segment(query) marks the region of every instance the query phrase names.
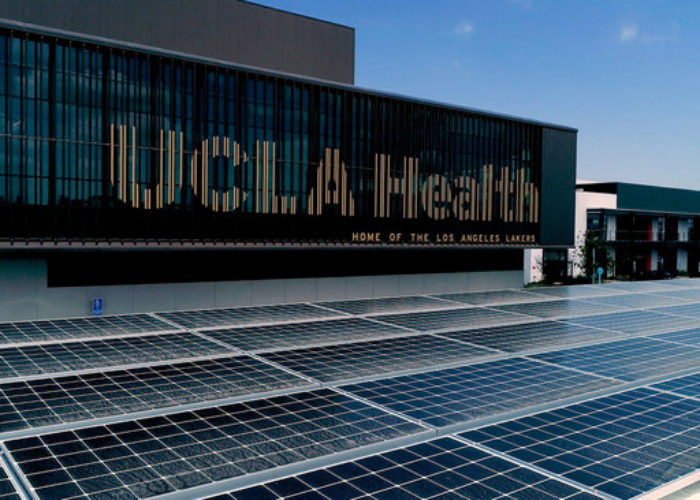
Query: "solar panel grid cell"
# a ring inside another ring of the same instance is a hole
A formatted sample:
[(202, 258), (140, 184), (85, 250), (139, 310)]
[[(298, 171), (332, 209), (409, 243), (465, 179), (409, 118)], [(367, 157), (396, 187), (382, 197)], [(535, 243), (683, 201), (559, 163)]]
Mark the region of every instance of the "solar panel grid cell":
[(286, 498), (298, 500), (315, 498), (321, 500), (342, 498), (385, 499), (483, 499), (496, 498), (565, 499), (588, 500), (596, 497), (570, 485), (465, 444), (455, 439), (446, 437), (404, 448), (379, 454), (231, 493), (211, 500), (255, 500)]
[(577, 343), (605, 340), (615, 336), (613, 332), (554, 321), (539, 321), (530, 323), (461, 331), (446, 332), (440, 335), (447, 337), (503, 351), (516, 352)]
[(349, 314), (360, 315), (365, 315), (380, 314), (407, 311), (418, 311), (451, 308), (457, 307), (457, 305), (434, 298), (421, 296), (408, 296), (404, 297), (393, 297), (351, 300), (320, 302), (318, 305)]
[(19, 439), (4, 443), (39, 498), (46, 499), (74, 495), (102, 493), (117, 498), (146, 498), (274, 468), (280, 466), (421, 432), (421, 427), (331, 390), (320, 390), (113, 424)]
[(478, 418), (495, 415), (549, 401), (557, 400), (614, 385), (613, 381), (541, 363), (524, 358), (510, 358), (478, 364), (433, 371), (343, 386), (343, 389), (378, 404), (436, 427), (442, 427), (466, 422)]
[(459, 309), (389, 315), (382, 316), (381, 320), (388, 323), (424, 332), (457, 329), (476, 328), (527, 321), (525, 316), (479, 307), (472, 307)]
[(694, 328), (696, 329), (685, 330), (667, 333), (659, 335), (655, 335), (649, 338), (689, 345), (700, 348), (700, 328)]
[(683, 396), (698, 398), (700, 399), (700, 372), (686, 376), (673, 379), (652, 385), (653, 388), (676, 393)]
[(410, 332), (404, 329), (360, 318), (343, 319), (287, 324), (271, 325), (255, 327), (208, 330), (200, 331), (203, 335), (222, 343), (247, 351), (276, 350), (314, 344), (332, 343), (393, 336), (405, 335)]
[(631, 498), (691, 472), (697, 468), (700, 445), (700, 402), (646, 388), (640, 388), (491, 426), (463, 433), (462, 437), (616, 497)]
[(532, 358), (587, 372), (615, 378), (619, 380), (632, 381), (693, 368), (700, 365), (700, 349), (644, 337), (638, 337), (603, 344), (587, 346), (533, 355)]
[(688, 302), (688, 300), (678, 297), (655, 295), (651, 295), (638, 293), (626, 294), (602, 297), (588, 298), (583, 300), (587, 302), (604, 305), (611, 305), (634, 309), (642, 309), (657, 308), (667, 306), (677, 306)]
[(232, 351), (212, 341), (188, 332), (133, 337), (113, 338), (74, 342), (0, 348), (0, 378), (5, 378), (52, 373), (149, 362), (221, 354)]
[(148, 314), (133, 314), (131, 315), (107, 316), (91, 318), (78, 318), (4, 323), (0, 323), (0, 344), (10, 344), (93, 337), (120, 336), (134, 334), (173, 331), (178, 329), (169, 324)]
[(546, 300), (545, 296), (518, 290), (498, 290), (496, 291), (470, 292), (460, 293), (454, 293), (437, 295), (437, 297), (466, 304), (477, 305), (487, 305), (511, 303), (519, 303), (534, 302)]
[(161, 312), (156, 315), (187, 328), (194, 329), (209, 328), (223, 326), (245, 326), (257, 324), (268, 324), (329, 318), (343, 314), (307, 304), (284, 304), (265, 306), (257, 306), (186, 311)]
[(628, 311), (609, 314), (586, 316), (563, 320), (568, 323), (611, 330), (629, 334), (655, 334), (692, 328), (700, 326), (700, 319), (690, 318), (675, 315), (663, 314), (648, 310), (641, 310), (637, 311)]
[(367, 376), (467, 360), (494, 354), (493, 351), (427, 335), (419, 335), (407, 337), (390, 339), (279, 352), (264, 354), (265, 359), (282, 365), (292, 370), (321, 381), (326, 382)]
[(673, 315), (684, 316), (697, 319), (700, 319), (700, 304), (694, 303), (690, 304), (667, 307), (660, 307), (664, 304), (659, 304), (658, 308), (651, 310), (654, 312)]
[(564, 299), (522, 304), (511, 304), (499, 306), (492, 306), (496, 310), (544, 318), (564, 318), (602, 313), (608, 313), (622, 310), (622, 307), (602, 303), (601, 304), (590, 302), (584, 299)]
[(19, 494), (4, 468), (0, 466), (0, 500), (21, 500), (22, 497)]
[(0, 432), (9, 432), (32, 427), (38, 427), (105, 417), (174, 406), (309, 385), (306, 381), (272, 366), (247, 356), (235, 357), (138, 368), (47, 379), (40, 379), (0, 384)]

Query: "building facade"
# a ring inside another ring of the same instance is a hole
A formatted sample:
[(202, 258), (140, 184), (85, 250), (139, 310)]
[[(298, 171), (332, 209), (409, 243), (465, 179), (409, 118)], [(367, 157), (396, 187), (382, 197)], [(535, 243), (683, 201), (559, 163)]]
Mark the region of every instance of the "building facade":
[[(446, 273), (505, 272), (520, 282), (524, 247), (570, 245), (573, 237), (573, 190), (575, 175), (576, 133), (574, 129), (361, 89), (335, 81), (315, 79), (323, 70), (309, 71), (303, 59), (287, 73), (245, 66), (236, 60), (222, 61), (215, 37), (185, 55), (163, 33), (150, 36), (162, 47), (146, 46), (127, 29), (122, 40), (97, 36), (92, 28), (76, 34), (74, 25), (40, 26), (30, 12), (3, 1), (0, 16), (16, 16), (0, 22), (0, 245), (7, 259), (32, 260), (49, 287), (84, 287), (190, 281), (223, 281)], [(257, 22), (267, 25), (293, 15), (255, 6)], [(347, 44), (347, 28), (331, 26), (326, 30), (338, 39), (330, 48)], [(111, 15), (134, 11), (126, 1), (110, 3)], [(302, 18), (293, 21), (317, 30), (319, 21)], [(119, 23), (113, 20), (102, 29), (112, 38)], [(75, 9), (95, 9), (91, 2), (74, 0)], [(355, 64), (341, 57), (343, 68), (343, 75)], [(149, 18), (148, 9), (136, 17)]]
[[(698, 251), (700, 240), (695, 230), (700, 216), (700, 191), (621, 183), (587, 183), (577, 185), (577, 192), (583, 198), (599, 200), (597, 204), (589, 201), (585, 210), (585, 232), (579, 231), (578, 239), (588, 238), (597, 241), (596, 246), (604, 246), (606, 251), (598, 252), (599, 264), (607, 269), (609, 274), (634, 279), (666, 277), (681, 274), (698, 275)], [(607, 203), (599, 203), (605, 199)]]
[(700, 191), (615, 182), (604, 183), (578, 181), (576, 190), (575, 246), (565, 250), (526, 250), (526, 283), (553, 278), (546, 275), (548, 270), (556, 279), (567, 280), (589, 276), (598, 268), (603, 268), (605, 278), (640, 279), (657, 279), (681, 275), (698, 276), (700, 272), (700, 237), (696, 229), (700, 223)]

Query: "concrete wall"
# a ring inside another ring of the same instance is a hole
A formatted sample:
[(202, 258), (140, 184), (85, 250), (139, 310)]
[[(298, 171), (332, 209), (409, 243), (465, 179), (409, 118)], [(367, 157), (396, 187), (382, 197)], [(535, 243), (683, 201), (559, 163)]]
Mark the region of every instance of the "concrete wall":
[(352, 28), (238, 0), (0, 0), (0, 18), (53, 29), (210, 58), (256, 67), (350, 84), (354, 84), (355, 32)]
[(0, 321), (66, 317), (91, 315), (91, 298), (103, 297), (105, 314), (270, 304), (278, 303), (436, 293), (521, 287), (523, 280), (523, 271), (507, 271), (371, 276), (354, 277), (216, 282), (88, 287), (65, 287), (47, 288), (46, 283), (46, 263), (44, 259), (21, 258), (0, 258)]
[(582, 275), (582, 256), (579, 252), (579, 248), (584, 244), (587, 225), (587, 213), (588, 209), (603, 208), (617, 208), (617, 196), (613, 194), (591, 192), (580, 190), (576, 190), (575, 230), (575, 247), (569, 250), (569, 260), (573, 263), (572, 272), (574, 277)]

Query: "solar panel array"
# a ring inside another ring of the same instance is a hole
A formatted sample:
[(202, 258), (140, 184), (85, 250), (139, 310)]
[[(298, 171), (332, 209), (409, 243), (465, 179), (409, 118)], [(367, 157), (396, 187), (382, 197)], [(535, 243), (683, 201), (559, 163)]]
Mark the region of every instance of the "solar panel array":
[(676, 396), (645, 388), (640, 388), (499, 424), (460, 434), (465, 438), (599, 491), (620, 498), (632, 498), (697, 469), (700, 443), (700, 401)]
[(700, 280), (676, 280), (665, 282), (574, 286), (350, 300), (4, 323), (0, 332), (0, 498), (215, 498), (219, 499), (452, 498), (631, 498), (697, 472), (700, 462)]
[(202, 334), (221, 343), (252, 352), (270, 349), (276, 350), (316, 344), (333, 344), (350, 340), (356, 341), (362, 339), (380, 338), (407, 334), (406, 330), (395, 326), (359, 318), (350, 318), (333, 320), (271, 325), (242, 328), (229, 328), (201, 331)]
[(192, 357), (212, 356), (233, 351), (210, 340), (188, 332), (181, 333), (104, 339), (88, 341), (76, 341), (64, 343), (53, 343), (0, 348), (0, 378), (9, 378), (30, 375), (61, 372), (159, 361)]
[(29, 343), (43, 341), (73, 339), (78, 338), (105, 337), (132, 334), (140, 334), (179, 330), (179, 328), (148, 314), (132, 314), (130, 315), (107, 316), (92, 318), (81, 318), (0, 323), (0, 344), (6, 344)]
[(481, 499), (507, 497), (513, 498), (589, 500), (597, 497), (572, 486), (483, 451), (453, 438), (446, 437), (299, 475), (216, 497), (216, 500), (261, 500), (283, 498), (333, 499), (342, 498), (387, 499), (405, 499), (462, 498)]
[(295, 371), (324, 382), (360, 377), (395, 371), (399, 368), (404, 370), (468, 360), (493, 354), (493, 351), (428, 335), (419, 335), (400, 338), (345, 344), (269, 353), (263, 356), (267, 359)]

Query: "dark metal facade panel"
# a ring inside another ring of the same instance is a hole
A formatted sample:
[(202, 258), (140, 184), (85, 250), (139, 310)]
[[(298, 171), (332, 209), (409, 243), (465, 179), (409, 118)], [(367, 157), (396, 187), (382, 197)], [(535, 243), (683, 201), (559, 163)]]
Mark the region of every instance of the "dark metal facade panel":
[(573, 246), (574, 239), (576, 159), (577, 136), (575, 132), (554, 129), (545, 127), (542, 136), (542, 193), (540, 243), (544, 245)]
[(352, 28), (257, 5), (238, 0), (21, 0), (0, 0), (0, 18), (30, 24), (211, 58), (277, 71), (349, 84), (354, 84), (355, 32)]
[(617, 208), (620, 209), (683, 213), (700, 214), (700, 191), (623, 183), (618, 183), (618, 189)]

